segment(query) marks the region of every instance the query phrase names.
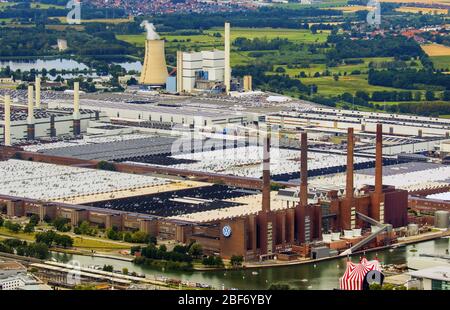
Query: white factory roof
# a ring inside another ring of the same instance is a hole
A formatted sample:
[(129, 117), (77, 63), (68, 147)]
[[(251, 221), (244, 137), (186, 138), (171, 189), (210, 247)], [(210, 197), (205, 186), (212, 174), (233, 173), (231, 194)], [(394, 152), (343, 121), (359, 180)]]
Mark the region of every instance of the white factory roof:
[(446, 266), (436, 266), (434, 267), (428, 268), (410, 272), (410, 274), (412, 277), (429, 279), (450, 282), (450, 267)]
[(292, 100), (291, 98), (284, 96), (277, 96), (271, 95), (273, 96), (269, 96), (265, 99), (269, 102), (287, 102)]
[(27, 161), (15, 160), (11, 160), (5, 161), (0, 161), (0, 194), (42, 200), (63, 200), (72, 197), (76, 197), (90, 195), (96, 195), (126, 190), (134, 190), (146, 187), (154, 187), (172, 182), (166, 179), (149, 176), (99, 170)]
[[(416, 190), (437, 187), (449, 184), (450, 174), (450, 166), (438, 165), (427, 170), (415, 171), (383, 176), (383, 184), (395, 186), (397, 188), (408, 190)], [(310, 187), (322, 188), (331, 184), (342, 187), (345, 187), (346, 177), (346, 173), (341, 173), (330, 176), (322, 176), (310, 178), (309, 183)], [(372, 185), (375, 183), (375, 179), (374, 175), (369, 175), (356, 172), (354, 178), (355, 189), (359, 189), (367, 185)]]
[(434, 199), (450, 201), (450, 192), (444, 192), (446, 193), (441, 193), (429, 195), (428, 194), (427, 198)]
[[(172, 156), (175, 158), (182, 159), (194, 160), (198, 162), (193, 163), (172, 165), (171, 167), (206, 172), (213, 172), (239, 176), (256, 178), (261, 177), (262, 173), (261, 167), (263, 146), (249, 146), (247, 147), (233, 148), (224, 150), (220, 149), (198, 153), (188, 153)], [(300, 150), (283, 149), (272, 146), (271, 151), (271, 174), (275, 175), (280, 174), (296, 172), (300, 171), (299, 164)], [(334, 154), (315, 152), (308, 152), (308, 169), (316, 169), (327, 168), (346, 164), (346, 155)], [(354, 162), (358, 163), (374, 161), (373, 159), (362, 157), (355, 157)]]

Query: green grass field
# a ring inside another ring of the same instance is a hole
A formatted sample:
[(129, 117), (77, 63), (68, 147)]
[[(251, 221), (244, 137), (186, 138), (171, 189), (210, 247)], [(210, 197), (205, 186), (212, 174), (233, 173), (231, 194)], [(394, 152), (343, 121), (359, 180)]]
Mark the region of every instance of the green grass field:
[[(122, 244), (115, 242), (111, 242), (105, 239), (95, 238), (97, 239), (90, 239), (93, 237), (85, 237), (77, 236), (73, 237), (74, 241), (74, 247), (78, 248), (87, 249), (99, 249), (107, 251), (126, 249), (130, 248), (130, 244)], [(35, 241), (35, 233), (22, 233), (24, 232), (14, 233), (3, 227), (0, 227), (0, 236), (2, 239), (9, 238), (15, 238), (28, 241)]]
[(327, 68), (325, 64), (321, 64), (315, 63), (311, 64), (308, 68), (288, 68), (284, 65), (281, 65), (281, 67), (285, 68), (287, 74), (292, 77), (299, 75), (303, 71), (307, 75), (312, 77), (316, 72), (321, 73), (328, 69), (332, 74), (339, 74), (339, 73), (343, 75), (345, 72), (349, 74), (353, 71), (358, 70), (362, 72), (366, 72), (370, 69), (368, 67), (370, 62), (378, 63), (391, 61), (394, 59), (391, 57), (375, 57), (371, 58), (361, 58), (365, 63), (347, 65), (343, 65), (335, 67), (329, 67)]
[(130, 246), (125, 244), (121, 244), (109, 242), (106, 240), (99, 239), (93, 240), (95, 239), (89, 239), (76, 236), (78, 237), (74, 237), (74, 247), (80, 248), (91, 249), (113, 250), (128, 249), (130, 249)]
[[(198, 35), (172, 35), (168, 33), (161, 33), (161, 37), (166, 40), (166, 49), (168, 53), (175, 53), (176, 50), (202, 50), (223, 49), (223, 28), (213, 28)], [(308, 30), (260, 28), (233, 28), (231, 32), (232, 41), (239, 37), (243, 37), (251, 39), (258, 38), (268, 38), (266, 39), (285, 38), (294, 42), (308, 44), (325, 42), (328, 34), (327, 32), (313, 34)], [(238, 51), (234, 49), (231, 55), (231, 65), (241, 65), (248, 64), (256, 60), (248, 55), (251, 52)], [(144, 33), (137, 35), (116, 35), (117, 39), (122, 40), (139, 47), (144, 47), (145, 37)], [(214, 33), (221, 33), (222, 37), (215, 37)], [(264, 51), (267, 53), (274, 53), (277, 51)], [(271, 57), (278, 58), (278, 54)], [(282, 56), (285, 58), (289, 56)]]
[[(231, 32), (232, 41), (239, 37), (244, 37), (249, 39), (260, 38), (274, 39), (275, 38), (285, 38), (297, 43), (320, 43), (325, 42), (328, 35), (328, 32), (313, 34), (308, 30), (283, 29), (261, 28), (233, 28)], [(180, 45), (188, 48), (192, 47), (199, 48), (203, 46), (212, 46), (223, 47), (223, 37), (218, 38), (213, 36), (214, 33), (219, 33), (223, 36), (223, 28), (212, 28), (212, 29), (205, 31), (204, 34), (198, 35), (171, 35), (167, 33), (161, 33), (161, 37), (165, 38), (169, 45)], [(139, 35), (117, 35), (118, 39), (140, 46), (144, 46), (145, 37), (144, 33)], [(185, 42), (172, 42), (175, 40)]]
[(16, 5), (18, 3), (8, 2), (0, 2), (0, 11), (1, 11), (6, 8), (12, 6)]
[(450, 56), (433, 56), (431, 57), (430, 57), (436, 69), (440, 69), (449, 70), (450, 72)]
[(65, 7), (66, 6), (62, 6), (53, 4), (47, 4), (36, 2), (38, 3), (34, 2), (36, 3), (31, 3), (31, 8), (49, 9), (51, 8), (58, 9), (64, 9)]
[(21, 232), (17, 233), (14, 233), (8, 230), (4, 227), (0, 227), (0, 235), (7, 238), (15, 238), (30, 241), (34, 241), (34, 233), (25, 233)]
[[(231, 29), (231, 35), (232, 41), (239, 37), (244, 37), (249, 39), (260, 38), (274, 39), (275, 38), (285, 38), (295, 43), (320, 43), (325, 42), (329, 33), (328, 31), (324, 31), (321, 33), (313, 34), (308, 30), (303, 29), (263, 28), (236, 28)], [(223, 28), (213, 28), (204, 32), (212, 34), (218, 32), (223, 35)], [(221, 41), (224, 40), (220, 37)]]
[(354, 94), (356, 91), (361, 90), (371, 93), (375, 91), (401, 91), (401, 89), (386, 87), (379, 86), (369, 85), (367, 81), (367, 75), (355, 75), (353, 76), (340, 76), (338, 81), (335, 81), (332, 76), (321, 77), (315, 78), (304, 78), (300, 79), (304, 84), (309, 85), (314, 84), (318, 86), (318, 93), (325, 96), (335, 96), (346, 92)]
[(309, 5), (305, 5), (298, 3), (286, 3), (274, 4), (274, 6), (289, 9), (303, 9), (306, 7), (311, 7), (326, 8), (330, 7), (343, 6), (345, 5), (349, 2), (345, 0), (325, 0), (321, 2), (321, 3)]

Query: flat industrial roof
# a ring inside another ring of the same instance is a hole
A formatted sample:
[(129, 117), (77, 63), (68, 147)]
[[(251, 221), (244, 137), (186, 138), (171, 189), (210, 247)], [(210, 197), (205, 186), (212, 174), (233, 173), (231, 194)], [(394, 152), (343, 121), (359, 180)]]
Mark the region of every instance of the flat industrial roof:
[(124, 173), (77, 167), (10, 159), (7, 161), (0, 161), (0, 194), (49, 201), (85, 201), (87, 195), (88, 202), (97, 197), (102, 198), (106, 195), (112, 196), (117, 195), (122, 197), (126, 195), (135, 195), (135, 191), (155, 192), (162, 191), (175, 181), (168, 179), (150, 176)]
[[(119, 102), (100, 100), (84, 99), (79, 103), (83, 108), (98, 109), (111, 109), (131, 111), (167, 114), (184, 115), (196, 117), (206, 117), (219, 119), (241, 117), (246, 117), (247, 113), (238, 111), (224, 110), (223, 107), (206, 107), (187, 105), (183, 105), (183, 102), (178, 102), (172, 105), (142, 104), (136, 104), (124, 102)], [(55, 104), (62, 103), (59, 99)], [(72, 104), (71, 101), (63, 105)]]
[(446, 266), (435, 266), (437, 267), (433, 267), (419, 270), (411, 272), (409, 274), (414, 277), (421, 278), (425, 278), (435, 280), (439, 280), (443, 281), (450, 282), (450, 267)]

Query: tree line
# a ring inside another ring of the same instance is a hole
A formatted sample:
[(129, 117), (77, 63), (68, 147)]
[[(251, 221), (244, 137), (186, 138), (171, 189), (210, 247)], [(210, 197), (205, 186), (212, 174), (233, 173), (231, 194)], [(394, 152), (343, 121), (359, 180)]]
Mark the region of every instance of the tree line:
[(434, 72), (430, 70), (422, 69), (423, 70), (407, 69), (377, 70), (370, 69), (368, 76), (368, 84), (374, 85), (408, 89), (413, 89), (417, 88), (417, 84), (434, 85), (440, 86), (446, 89), (450, 90), (450, 75), (446, 75), (439, 72)]
[(401, 59), (409, 59), (413, 57), (421, 57), (424, 53), (420, 46), (414, 40), (406, 38), (402, 36), (385, 36), (387, 37), (378, 36), (369, 40), (352, 40), (349, 36), (343, 35), (330, 35), (326, 42), (335, 44), (335, 47), (327, 53), (327, 57), (328, 61), (340, 61), (346, 58), (382, 57), (395, 57)]

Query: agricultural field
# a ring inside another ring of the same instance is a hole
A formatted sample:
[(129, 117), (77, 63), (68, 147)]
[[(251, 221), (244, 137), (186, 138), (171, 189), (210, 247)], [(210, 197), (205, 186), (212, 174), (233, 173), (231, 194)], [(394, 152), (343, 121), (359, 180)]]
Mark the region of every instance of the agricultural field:
[[(326, 8), (347, 5), (348, 1), (346, 0), (325, 0), (320, 3), (308, 5), (309, 6), (320, 8)], [(278, 7), (280, 7), (288, 9), (301, 9), (305, 8), (305, 5), (299, 3), (291, 2), (289, 3), (281, 3), (273, 4), (273, 6)]]
[(432, 56), (450, 56), (450, 47), (445, 46), (445, 45), (438, 44), (432, 43), (434, 44), (426, 44), (421, 46), (427, 55)]
[(352, 13), (360, 11), (365, 11), (373, 9), (373, 7), (369, 7), (362, 5), (353, 5), (349, 6), (344, 6), (332, 7), (333, 10), (337, 10), (341, 11), (345, 13)]
[(327, 70), (331, 72), (331, 74), (339, 74), (344, 75), (345, 73), (349, 74), (353, 71), (367, 72), (369, 68), (369, 63), (373, 62), (374, 63), (388, 62), (394, 59), (391, 57), (375, 57), (371, 58), (362, 58), (363, 63), (357, 64), (343, 65), (335, 67), (328, 67), (324, 64), (317, 64), (313, 63), (308, 67), (293, 68), (289, 68), (286, 66), (282, 66), (286, 71), (289, 76), (294, 77), (299, 74), (303, 71), (308, 76), (313, 76), (317, 72), (321, 73)]
[(48, 9), (52, 8), (55, 9), (63, 9), (66, 7), (64, 6), (52, 4), (48, 4), (36, 2), (32, 3), (30, 5), (31, 8)]
[(17, 4), (16, 3), (6, 2), (0, 2), (0, 11), (7, 7), (13, 6)]
[[(223, 49), (223, 28), (213, 28), (206, 31), (202, 34), (188, 35), (175, 35), (168, 33), (161, 33), (160, 36), (166, 40), (166, 52), (174, 54), (178, 50), (202, 50)], [(308, 44), (325, 42), (329, 33), (325, 31), (321, 33), (313, 34), (308, 30), (260, 28), (233, 28), (231, 32), (232, 41), (239, 37), (244, 37), (249, 39), (260, 38), (267, 38), (268, 40), (278, 38), (285, 38), (296, 43), (301, 43)], [(249, 56), (249, 52), (232, 49), (231, 60), (232, 65), (240, 65), (249, 64), (257, 59)], [(125, 41), (139, 47), (144, 47), (145, 37), (144, 33), (137, 35), (116, 35), (117, 39)], [(279, 56), (276, 51), (261, 51), (264, 55), (264, 61), (272, 63), (278, 61)], [(286, 59), (299, 56), (297, 53), (296, 55), (284, 55), (283, 57)], [(222, 36), (215, 36), (218, 32)]]
[(406, 13), (412, 13), (416, 14), (421, 13), (425, 14), (444, 15), (448, 13), (448, 10), (442, 9), (433, 8), (417, 7), (410, 7), (404, 6), (406, 7), (401, 7), (394, 10), (396, 11)]
[[(303, 43), (307, 44), (312, 43), (321, 43), (326, 41), (329, 31), (323, 31), (322, 33), (312, 34), (309, 30), (301, 29), (293, 29), (271, 28), (232, 28), (231, 35), (232, 41), (239, 37), (244, 37), (249, 39), (260, 38), (274, 39), (277, 38), (284, 38), (289, 40), (295, 43)], [(204, 32), (211, 34), (219, 32), (223, 36), (223, 28), (213, 28)]]
[(318, 86), (318, 94), (326, 96), (335, 96), (347, 92), (353, 94), (359, 90), (363, 90), (369, 93), (376, 91), (400, 91), (403, 89), (399, 89), (388, 87), (369, 85), (367, 79), (367, 75), (352, 75), (350, 76), (340, 76), (338, 81), (334, 80), (333, 76), (328, 76), (313, 78), (300, 78), (301, 82), (307, 85), (312, 85), (314, 84)]
[(415, 3), (434, 4), (442, 4), (446, 5), (450, 4), (450, 0), (410, 0), (380, 0), (380, 2), (400, 3)]
[[(133, 19), (125, 18), (116, 18), (112, 19), (89, 19), (81, 20), (81, 23), (105, 23), (114, 24), (125, 23), (133, 21)], [(64, 17), (55, 17), (53, 18), (58, 19), (61, 23), (66, 24), (67, 24), (67, 19), (64, 15)]]
[(73, 25), (65, 24), (67, 25), (53, 24), (48, 24), (50, 25), (45, 25), (45, 28), (48, 29), (60, 31), (64, 31), (69, 28), (72, 29), (78, 30), (79, 31), (83, 31), (85, 28), (85, 26), (81, 25)]
[(433, 63), (435, 68), (438, 69), (444, 70), (450, 72), (450, 55), (446, 56), (436, 56), (430, 57)]
[[(329, 32), (324, 31), (321, 33), (313, 34), (308, 30), (260, 28), (233, 28), (231, 32), (231, 38), (234, 40), (239, 37), (244, 37), (249, 39), (260, 38), (274, 39), (277, 38), (285, 38), (296, 43), (303, 43), (307, 44), (312, 43), (321, 43), (326, 41)], [(168, 47), (174, 43), (179, 43), (180, 46), (187, 48), (198, 48), (200, 49), (204, 47), (223, 47), (223, 28), (212, 28), (212, 29), (205, 31), (204, 34), (192, 35), (172, 35), (168, 33), (161, 33), (161, 37), (165, 38), (168, 43)], [(138, 46), (144, 46), (145, 36), (144, 34), (140, 35), (117, 35), (117, 39), (125, 41)], [(220, 33), (222, 37), (215, 37), (214, 33)]]

